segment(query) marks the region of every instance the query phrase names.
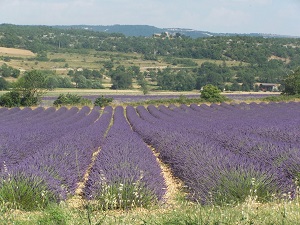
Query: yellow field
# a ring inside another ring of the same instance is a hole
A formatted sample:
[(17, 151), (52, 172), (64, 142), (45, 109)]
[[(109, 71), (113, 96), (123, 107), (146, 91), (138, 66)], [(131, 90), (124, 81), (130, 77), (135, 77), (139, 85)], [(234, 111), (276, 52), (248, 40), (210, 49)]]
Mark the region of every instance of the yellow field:
[(3, 56), (34, 56), (36, 55), (32, 52), (28, 50), (21, 49), (11, 48), (0, 47), (0, 55)]

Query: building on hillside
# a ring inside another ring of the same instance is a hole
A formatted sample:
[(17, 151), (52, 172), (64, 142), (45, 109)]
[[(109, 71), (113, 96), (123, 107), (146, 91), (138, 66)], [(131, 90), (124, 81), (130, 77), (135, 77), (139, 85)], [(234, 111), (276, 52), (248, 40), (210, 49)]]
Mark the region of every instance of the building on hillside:
[(267, 92), (265, 91), (275, 92), (279, 91), (279, 88), (280, 84), (268, 83), (262, 83), (259, 85), (259, 89), (262, 91)]

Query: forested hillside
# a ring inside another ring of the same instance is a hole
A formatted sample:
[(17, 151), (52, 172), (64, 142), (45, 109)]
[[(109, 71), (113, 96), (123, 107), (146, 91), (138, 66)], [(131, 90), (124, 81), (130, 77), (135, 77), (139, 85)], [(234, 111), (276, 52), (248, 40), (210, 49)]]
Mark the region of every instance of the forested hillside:
[[(169, 67), (163, 70), (148, 71), (144, 76), (151, 76), (157, 83), (161, 89), (184, 90), (199, 88), (208, 83), (214, 84), (222, 88), (230, 86), (234, 89), (251, 90), (255, 89), (255, 83), (259, 82), (272, 83), (281, 83), (282, 79), (296, 69), (300, 64), (300, 38), (271, 38), (244, 36), (224, 36), (200, 38), (193, 38), (177, 33), (173, 36), (166, 33), (151, 37), (142, 37), (128, 36), (118, 33), (113, 33), (97, 32), (89, 30), (77, 29), (64, 29), (46, 26), (22, 26), (3, 24), (0, 27), (0, 46), (27, 49), (35, 53), (42, 58), (49, 52), (70, 52), (74, 51), (79, 52), (93, 49), (99, 52), (116, 52), (128, 54), (136, 54), (141, 55), (143, 61), (151, 60), (154, 61), (165, 62)], [(178, 79), (185, 80), (187, 84), (178, 83)], [(118, 71), (116, 65), (112, 65), (111, 70)], [(238, 62), (229, 67), (228, 62)], [(126, 68), (121, 68), (122, 72), (126, 72)], [(202, 64), (197, 63), (202, 59), (204, 60)]]

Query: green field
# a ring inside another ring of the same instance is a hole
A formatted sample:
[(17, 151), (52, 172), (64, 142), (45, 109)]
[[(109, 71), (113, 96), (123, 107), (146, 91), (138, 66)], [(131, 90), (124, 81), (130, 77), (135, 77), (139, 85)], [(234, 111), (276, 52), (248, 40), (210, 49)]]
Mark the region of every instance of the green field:
[[(34, 57), (21, 54), (17, 55), (4, 53), (0, 51), (0, 56), (10, 57), (10, 62), (5, 62), (0, 60), (0, 66), (4, 63), (15, 68), (25, 71), (34, 69), (41, 70), (54, 70), (58, 74), (66, 75), (69, 69), (87, 68), (88, 69), (100, 69), (106, 61), (113, 61), (115, 65), (123, 65), (127, 67), (135, 65), (140, 67), (142, 72), (148, 69), (160, 69), (164, 68), (169, 67), (180, 69), (181, 68), (186, 68), (179, 65), (175, 66), (164, 61), (164, 57), (159, 57), (157, 61), (149, 60), (144, 60), (142, 54), (106, 52), (102, 52), (93, 50), (85, 50), (83, 51), (78, 51), (73, 53), (63, 52), (48, 52), (46, 57), (50, 60), (45, 62), (35, 60)], [(218, 64), (222, 64), (224, 62), (221, 60), (199, 59), (193, 59), (199, 66), (205, 62), (210, 62)], [(227, 66), (237, 66), (241, 63), (237, 61), (226, 61)]]
[(198, 204), (189, 202), (183, 199), (182, 194), (174, 193), (173, 200), (165, 204), (147, 209), (143, 209), (139, 208), (134, 210), (124, 211), (117, 210), (113, 211), (103, 211), (99, 210), (90, 203), (84, 201), (79, 198), (59, 205), (54, 205), (40, 211), (30, 212), (26, 212), (18, 210), (13, 210), (4, 204), (0, 204), (0, 224), (20, 224), (24, 225), (39, 224), (62, 224), (71, 225), (80, 224), (84, 225), (109, 224), (130, 224), (134, 225), (145, 224), (163, 224), (168, 225), (179, 224), (183, 225), (188, 224), (192, 225), (211, 224), (217, 225), (246, 224), (272, 224), (277, 225), (281, 224), (292, 225), (299, 224), (300, 218), (300, 211), (299, 213), (300, 202), (299, 197), (292, 201), (277, 201), (270, 203), (262, 204), (250, 198), (247, 202), (236, 206), (225, 206), (221, 207), (215, 206), (202, 206)]

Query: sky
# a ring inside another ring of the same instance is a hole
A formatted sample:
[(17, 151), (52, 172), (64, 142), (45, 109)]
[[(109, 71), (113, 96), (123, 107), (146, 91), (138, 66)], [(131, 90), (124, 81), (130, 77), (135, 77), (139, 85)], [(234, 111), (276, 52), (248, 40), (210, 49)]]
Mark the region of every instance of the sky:
[(21, 25), (112, 25), (116, 24), (127, 25), (149, 25), (161, 28), (188, 28), (203, 31), (222, 33), (264, 33), (296, 36), (300, 36), (300, 0), (0, 0), (0, 24), (7, 23)]

